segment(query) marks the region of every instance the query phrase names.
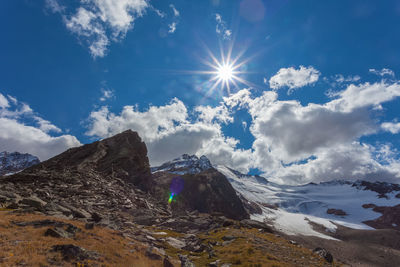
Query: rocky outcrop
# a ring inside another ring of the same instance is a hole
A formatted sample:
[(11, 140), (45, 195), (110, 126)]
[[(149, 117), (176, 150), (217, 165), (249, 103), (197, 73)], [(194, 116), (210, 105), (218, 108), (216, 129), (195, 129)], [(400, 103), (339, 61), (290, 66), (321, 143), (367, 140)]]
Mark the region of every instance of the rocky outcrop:
[(352, 184), (353, 187), (357, 187), (359, 189), (368, 190), (373, 191), (377, 193), (379, 198), (387, 198), (387, 194), (393, 192), (400, 191), (400, 186), (399, 184), (395, 184), (384, 182), (374, 182), (362, 181), (358, 181)]
[(400, 205), (398, 205), (393, 207), (385, 206), (377, 206), (373, 207), (373, 211), (381, 213), (383, 215), (376, 219), (367, 221), (364, 221), (364, 223), (376, 229), (393, 229), (400, 230)]
[(340, 209), (336, 209), (330, 208), (331, 209), (327, 209), (327, 214), (332, 214), (338, 216), (347, 216), (348, 214), (344, 211)]
[[(155, 183), (155, 195), (162, 201), (166, 203), (174, 192), (171, 203), (171, 208), (174, 213), (179, 214), (185, 210), (195, 210), (204, 213), (209, 213), (218, 212), (231, 219), (243, 219), (250, 218), (244, 207), (242, 202), (237, 195), (235, 191), (225, 176), (213, 168), (196, 174), (190, 174), (180, 175), (164, 172), (158, 172), (153, 175)], [(179, 188), (178, 192), (173, 188), (175, 185)]]
[(40, 163), (39, 159), (36, 157), (32, 155), (27, 153), (24, 154), (17, 152), (10, 153), (5, 151), (4, 152), (0, 152), (0, 176), (13, 174), (23, 170), (39, 163)]
[(131, 183), (147, 191), (151, 184), (151, 177), (149, 161), (147, 155), (147, 150), (146, 146), (137, 133), (130, 130), (121, 133), (109, 138), (79, 147), (72, 148), (57, 156), (50, 159), (35, 167), (33, 171), (46, 170), (58, 171), (71, 170), (75, 170), (82, 173), (86, 173), (90, 171), (94, 171), (104, 176), (111, 176), (115, 178), (119, 178)]

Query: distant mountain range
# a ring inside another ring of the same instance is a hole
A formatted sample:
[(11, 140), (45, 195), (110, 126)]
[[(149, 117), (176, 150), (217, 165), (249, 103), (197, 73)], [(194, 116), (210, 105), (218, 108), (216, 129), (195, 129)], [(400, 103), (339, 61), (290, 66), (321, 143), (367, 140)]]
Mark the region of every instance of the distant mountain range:
[(16, 173), (34, 165), (35, 165), (41, 162), (40, 161), (37, 157), (27, 153), (23, 154), (18, 152), (12, 152), (12, 153), (4, 151), (5, 152), (0, 152), (0, 176), (6, 175), (10, 175)]
[[(400, 210), (400, 185), (382, 182), (370, 182), (361, 180), (354, 182), (341, 180), (322, 183), (318, 184), (312, 183), (306, 185), (296, 186), (282, 185), (270, 182), (266, 178), (256, 175), (246, 175), (225, 166), (215, 166), (215, 168), (227, 178), (236, 191), (253, 209), (249, 209), (252, 219), (268, 222), (272, 226), (288, 234), (312, 235), (327, 238), (333, 238), (325, 234), (314, 230), (310, 221), (324, 226), (328, 231), (336, 231), (336, 224), (356, 229), (370, 229), (374, 228), (383, 229), (390, 228), (400, 230), (400, 216), (395, 216)], [(176, 174), (199, 173), (213, 167), (205, 156), (198, 157), (194, 155), (190, 156), (186, 154), (180, 157), (156, 167), (152, 168), (152, 172), (164, 171)]]

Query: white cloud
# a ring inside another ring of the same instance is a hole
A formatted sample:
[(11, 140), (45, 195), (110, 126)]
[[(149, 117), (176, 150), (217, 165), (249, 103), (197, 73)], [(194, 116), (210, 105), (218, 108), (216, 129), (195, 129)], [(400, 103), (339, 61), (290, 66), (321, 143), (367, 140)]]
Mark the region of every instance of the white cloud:
[(232, 30), (228, 28), (225, 21), (223, 20), (221, 15), (217, 13), (215, 14), (216, 24), (217, 22), (216, 29), (216, 33), (224, 39), (230, 40), (232, 34)]
[(9, 103), (6, 97), (0, 93), (0, 108), (5, 108), (9, 107)]
[(57, 0), (46, 0), (45, 3), (46, 8), (53, 12), (54, 13), (59, 13), (64, 12), (66, 8), (60, 4)]
[(103, 88), (101, 89), (102, 95), (99, 100), (103, 102), (109, 99), (114, 97), (114, 91), (110, 89), (105, 89)]
[(150, 161), (153, 166), (157, 165), (185, 153), (202, 155), (203, 154), (207, 155), (214, 163), (223, 163), (246, 172), (249, 159), (247, 155), (251, 152), (236, 149), (238, 141), (232, 138), (225, 137), (222, 132), (219, 122), (228, 121), (231, 119), (227, 114), (227, 109), (222, 107), (210, 108), (212, 107), (199, 107), (195, 110), (198, 115), (197, 119), (193, 121), (190, 120), (186, 106), (179, 99), (175, 99), (166, 105), (158, 107), (151, 106), (147, 111), (140, 111), (132, 106), (125, 106), (119, 115), (110, 112), (107, 107), (103, 107), (98, 110), (92, 112), (89, 117), (89, 122), (87, 135), (104, 138), (118, 133), (127, 129), (131, 129), (138, 132), (148, 147)]
[(269, 81), (270, 88), (275, 89), (279, 89), (283, 87), (289, 87), (288, 94), (292, 93), (295, 89), (309, 85), (313, 84), (319, 80), (320, 72), (312, 67), (313, 66), (308, 67), (300, 66), (300, 68), (296, 69), (292, 67), (288, 68), (281, 68), (276, 75), (272, 76)]
[(397, 134), (400, 133), (400, 123), (385, 122), (381, 124), (381, 128), (385, 131), (389, 132), (393, 134)]
[[(8, 96), (12, 104), (0, 109), (0, 151), (16, 151), (26, 153), (30, 153), (39, 157), (40, 160), (45, 160), (62, 152), (71, 147), (79, 146), (80, 142), (72, 135), (51, 136), (49, 132), (61, 133), (61, 129), (37, 115), (27, 104), (23, 103), (20, 104), (16, 98)], [(27, 125), (26, 121), (32, 121), (32, 125)], [(4, 95), (0, 94), (0, 98)]]
[(338, 74), (334, 76), (334, 80), (339, 83), (352, 82), (356, 82), (360, 80), (362, 78), (358, 75), (352, 76), (348, 76), (346, 77), (341, 74)]
[[(400, 161), (395, 159), (399, 153), (387, 145), (375, 146), (359, 142), (361, 137), (377, 133), (382, 127), (379, 122), (371, 117), (371, 108), (400, 96), (397, 82), (382, 81), (377, 83), (352, 84), (342, 91), (335, 94), (335, 99), (323, 104), (310, 103), (305, 105), (297, 101), (286, 101), (278, 100), (278, 94), (274, 91), (265, 91), (262, 95), (254, 97), (249, 89), (244, 89), (223, 99), (221, 103), (215, 107), (202, 105), (194, 108), (194, 112), (189, 112), (184, 103), (176, 98), (165, 106), (151, 107), (144, 112), (130, 106), (125, 106), (119, 114), (111, 113), (106, 106), (91, 113), (87, 132), (88, 136), (107, 137), (127, 129), (137, 130), (148, 146), (150, 162), (153, 166), (160, 164), (184, 153), (206, 155), (213, 164), (222, 164), (245, 172), (251, 168), (258, 168), (272, 181), (296, 184), (324, 181), (335, 179), (362, 179), (394, 181), (399, 178)], [(235, 113), (239, 110), (245, 110), (251, 116), (251, 120), (238, 122), (244, 127), (244, 131), (255, 139), (250, 149), (239, 149), (239, 140), (225, 135), (223, 129), (224, 124), (234, 123)]]
[(393, 71), (389, 69), (385, 68), (381, 69), (382, 70), (378, 70), (371, 68), (373, 69), (369, 69), (369, 73), (370, 72), (379, 76), (390, 76), (394, 77), (395, 75)]
[(170, 8), (171, 8), (175, 17), (176, 17), (180, 16), (180, 12), (177, 10), (173, 4), (170, 4)]
[(174, 33), (176, 31), (176, 27), (177, 23), (176, 22), (172, 22), (172, 23), (168, 25), (169, 27), (168, 33)]
[(117, 41), (125, 37), (126, 34), (133, 26), (134, 21), (138, 18), (143, 16), (149, 5), (146, 0), (121, 0), (117, 1), (109, 0), (87, 0), (81, 1), (81, 6), (78, 7), (75, 13), (71, 14), (67, 13), (65, 8), (59, 5), (56, 0), (47, 0), (46, 4), (53, 12), (61, 14), (67, 28), (87, 43), (91, 54), (94, 58), (99, 57), (104, 57), (111, 42), (112, 41)]
[(397, 82), (393, 83), (384, 80), (374, 83), (364, 83), (356, 85), (350, 84), (345, 90), (332, 94), (338, 98), (326, 104), (330, 109), (335, 110), (341, 110), (347, 112), (357, 109), (370, 106), (374, 107), (378, 107), (382, 103), (393, 100), (395, 98), (400, 96), (400, 83)]

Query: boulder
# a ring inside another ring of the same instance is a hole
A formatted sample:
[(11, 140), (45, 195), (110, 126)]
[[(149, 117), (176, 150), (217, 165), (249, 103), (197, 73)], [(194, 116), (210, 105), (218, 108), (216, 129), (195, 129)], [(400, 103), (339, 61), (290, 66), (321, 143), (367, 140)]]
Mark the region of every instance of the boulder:
[(315, 253), (326, 260), (328, 263), (332, 263), (333, 261), (333, 257), (330, 252), (324, 249), (325, 248), (318, 247), (313, 250), (314, 254)]
[(56, 252), (60, 252), (62, 255), (64, 260), (68, 261), (73, 260), (78, 261), (82, 261), (90, 259), (95, 259), (99, 258), (99, 254), (96, 252), (92, 251), (88, 251), (81, 247), (70, 244), (64, 244), (62, 245), (55, 245), (53, 246), (51, 251)]
[(30, 196), (32, 197), (24, 198), (19, 202), (22, 204), (24, 204), (34, 208), (40, 211), (43, 211), (45, 206), (47, 203), (39, 198), (34, 196)]

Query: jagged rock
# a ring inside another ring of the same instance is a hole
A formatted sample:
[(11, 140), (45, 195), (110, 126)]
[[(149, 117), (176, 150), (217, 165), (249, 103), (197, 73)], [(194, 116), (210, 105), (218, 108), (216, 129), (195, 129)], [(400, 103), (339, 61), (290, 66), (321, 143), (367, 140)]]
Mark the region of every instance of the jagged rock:
[(52, 251), (56, 252), (60, 252), (62, 255), (64, 260), (68, 261), (72, 260), (76, 260), (83, 261), (89, 259), (97, 259), (100, 255), (96, 252), (92, 251), (88, 251), (81, 247), (70, 244), (65, 244), (67, 245), (55, 245), (52, 247)]
[(74, 236), (73, 234), (69, 233), (62, 228), (56, 227), (54, 228), (48, 228), (44, 234), (46, 236), (50, 236), (58, 238), (70, 238)]
[(39, 198), (34, 196), (30, 196), (32, 197), (24, 198), (19, 202), (22, 204), (24, 204), (34, 208), (40, 211), (44, 210), (44, 208), (47, 203)]
[(173, 247), (177, 249), (181, 249), (186, 246), (186, 243), (184, 241), (171, 237), (167, 237), (166, 240), (167, 243)]
[(220, 265), (221, 260), (217, 260), (208, 264), (209, 267), (219, 267)]
[(181, 262), (181, 267), (195, 267), (195, 264), (191, 261), (189, 259), (187, 255), (178, 255), (179, 258)]
[(326, 250), (323, 248), (318, 247), (314, 249), (313, 252), (317, 254), (326, 260), (327, 262), (332, 263), (333, 261), (333, 257), (330, 252)]
[(178, 176), (174, 174), (163, 172), (158, 172), (154, 174), (154, 181), (156, 182), (155, 191), (155, 196), (160, 198), (160, 201), (167, 203), (171, 185), (177, 184), (181, 185), (180, 192), (176, 192), (176, 202), (171, 202), (171, 209), (174, 214), (179, 215), (188, 210), (191, 211), (196, 210), (203, 213), (221, 212), (224, 216), (233, 219), (244, 219), (250, 217), (244, 208), (242, 202), (237, 195), (234, 189), (225, 176), (216, 170), (212, 168), (197, 174), (187, 174)]
[(60, 212), (65, 215), (68, 216), (72, 214), (71, 210), (68, 209), (57, 204), (53, 202), (48, 202), (44, 207), (44, 209), (48, 212)]

